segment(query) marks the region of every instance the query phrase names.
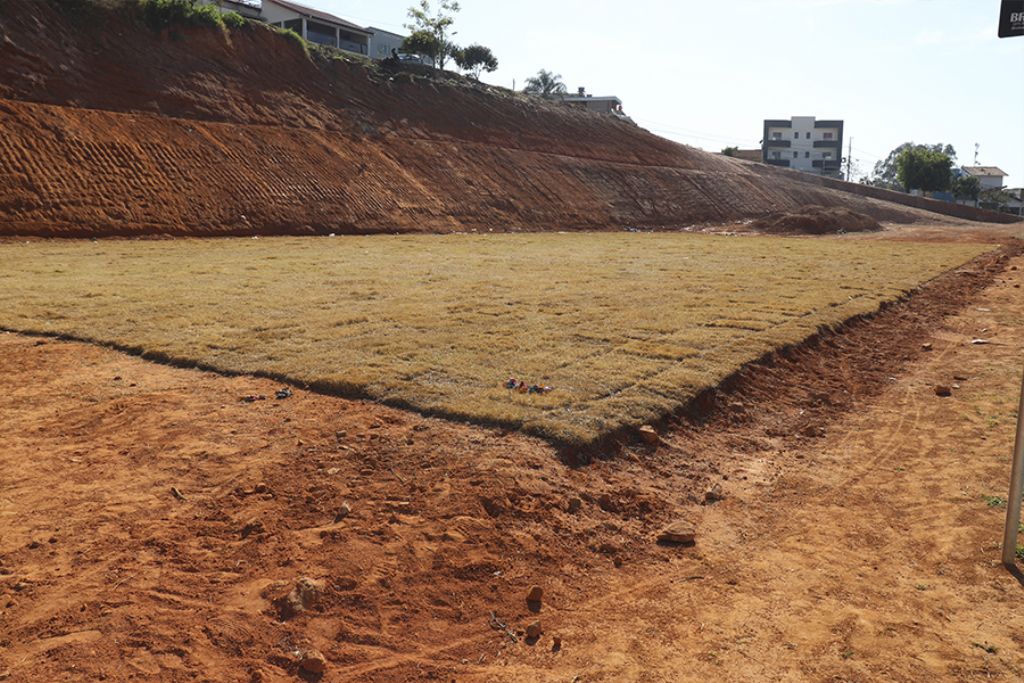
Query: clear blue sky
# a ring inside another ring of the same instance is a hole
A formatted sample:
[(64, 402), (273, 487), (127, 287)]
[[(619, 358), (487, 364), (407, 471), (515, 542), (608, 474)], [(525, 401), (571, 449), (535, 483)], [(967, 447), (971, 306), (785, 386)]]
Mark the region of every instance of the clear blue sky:
[[(455, 42), (478, 42), (493, 48), (501, 68), (483, 80), (500, 85), (521, 88), (524, 79), (543, 67), (561, 74), (570, 90), (583, 85), (593, 94), (615, 94), (623, 99), (626, 112), (645, 128), (674, 140), (716, 152), (728, 145), (758, 147), (763, 119), (805, 115), (846, 120), (846, 140), (853, 138), (853, 156), (863, 172), (869, 172), (876, 160), (904, 141), (953, 143), (961, 164), (973, 164), (975, 142), (980, 144), (979, 164), (999, 166), (1010, 175), (1008, 186), (1024, 186), (1024, 37), (997, 39), (998, 0), (517, 0), (462, 0)], [(411, 0), (298, 0), (363, 24), (401, 32)]]

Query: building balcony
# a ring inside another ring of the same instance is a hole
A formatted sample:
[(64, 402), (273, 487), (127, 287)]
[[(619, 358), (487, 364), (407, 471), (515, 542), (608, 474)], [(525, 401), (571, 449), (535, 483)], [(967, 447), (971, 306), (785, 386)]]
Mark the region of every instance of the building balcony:
[(785, 139), (769, 139), (765, 141), (764, 146), (767, 148), (787, 148), (791, 147), (791, 140)]
[(765, 160), (766, 165), (767, 164), (776, 166), (787, 167), (787, 169), (790, 165), (790, 160), (786, 159), (772, 159), (770, 158)]
[(338, 43), (338, 47), (343, 50), (360, 54), (368, 54), (368, 48), (366, 44), (344, 39), (340, 39)]
[(842, 140), (816, 140), (812, 143), (814, 148), (831, 148), (840, 149), (842, 144)]

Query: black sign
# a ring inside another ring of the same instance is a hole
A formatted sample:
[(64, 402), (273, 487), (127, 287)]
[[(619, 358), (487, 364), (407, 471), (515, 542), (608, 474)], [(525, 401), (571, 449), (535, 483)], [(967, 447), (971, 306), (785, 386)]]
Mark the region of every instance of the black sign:
[(1014, 36), (1024, 36), (1024, 0), (1002, 0), (998, 36), (1002, 38)]

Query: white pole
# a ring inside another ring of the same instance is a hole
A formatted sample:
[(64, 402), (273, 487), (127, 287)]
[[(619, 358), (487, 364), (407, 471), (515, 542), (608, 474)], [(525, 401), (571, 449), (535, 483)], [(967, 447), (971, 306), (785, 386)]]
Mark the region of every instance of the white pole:
[(1022, 495), (1024, 495), (1024, 382), (1023, 380), (1018, 413), (1017, 427), (1009, 493), (1007, 503), (1007, 514), (1004, 535), (1002, 562), (1008, 567), (1015, 567), (1017, 539), (1021, 516)]

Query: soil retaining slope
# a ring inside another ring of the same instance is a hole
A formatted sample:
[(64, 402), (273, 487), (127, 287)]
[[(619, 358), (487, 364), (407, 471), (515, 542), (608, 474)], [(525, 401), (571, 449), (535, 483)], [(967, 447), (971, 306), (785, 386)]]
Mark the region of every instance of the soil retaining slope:
[(742, 219), (806, 205), (842, 206), (882, 220), (907, 222), (936, 214), (810, 184), (760, 165), (746, 164), (670, 142), (629, 124), (456, 79), (438, 81), (370, 68), (355, 61), (308, 55), (299, 43), (259, 25), (227, 31), (189, 25), (156, 32), (126, 10), (101, 9), (84, 0), (0, 0), (0, 235), (81, 236), (166, 234), (187, 235), (346, 233), (484, 230), (614, 229), (634, 225), (654, 228)]

